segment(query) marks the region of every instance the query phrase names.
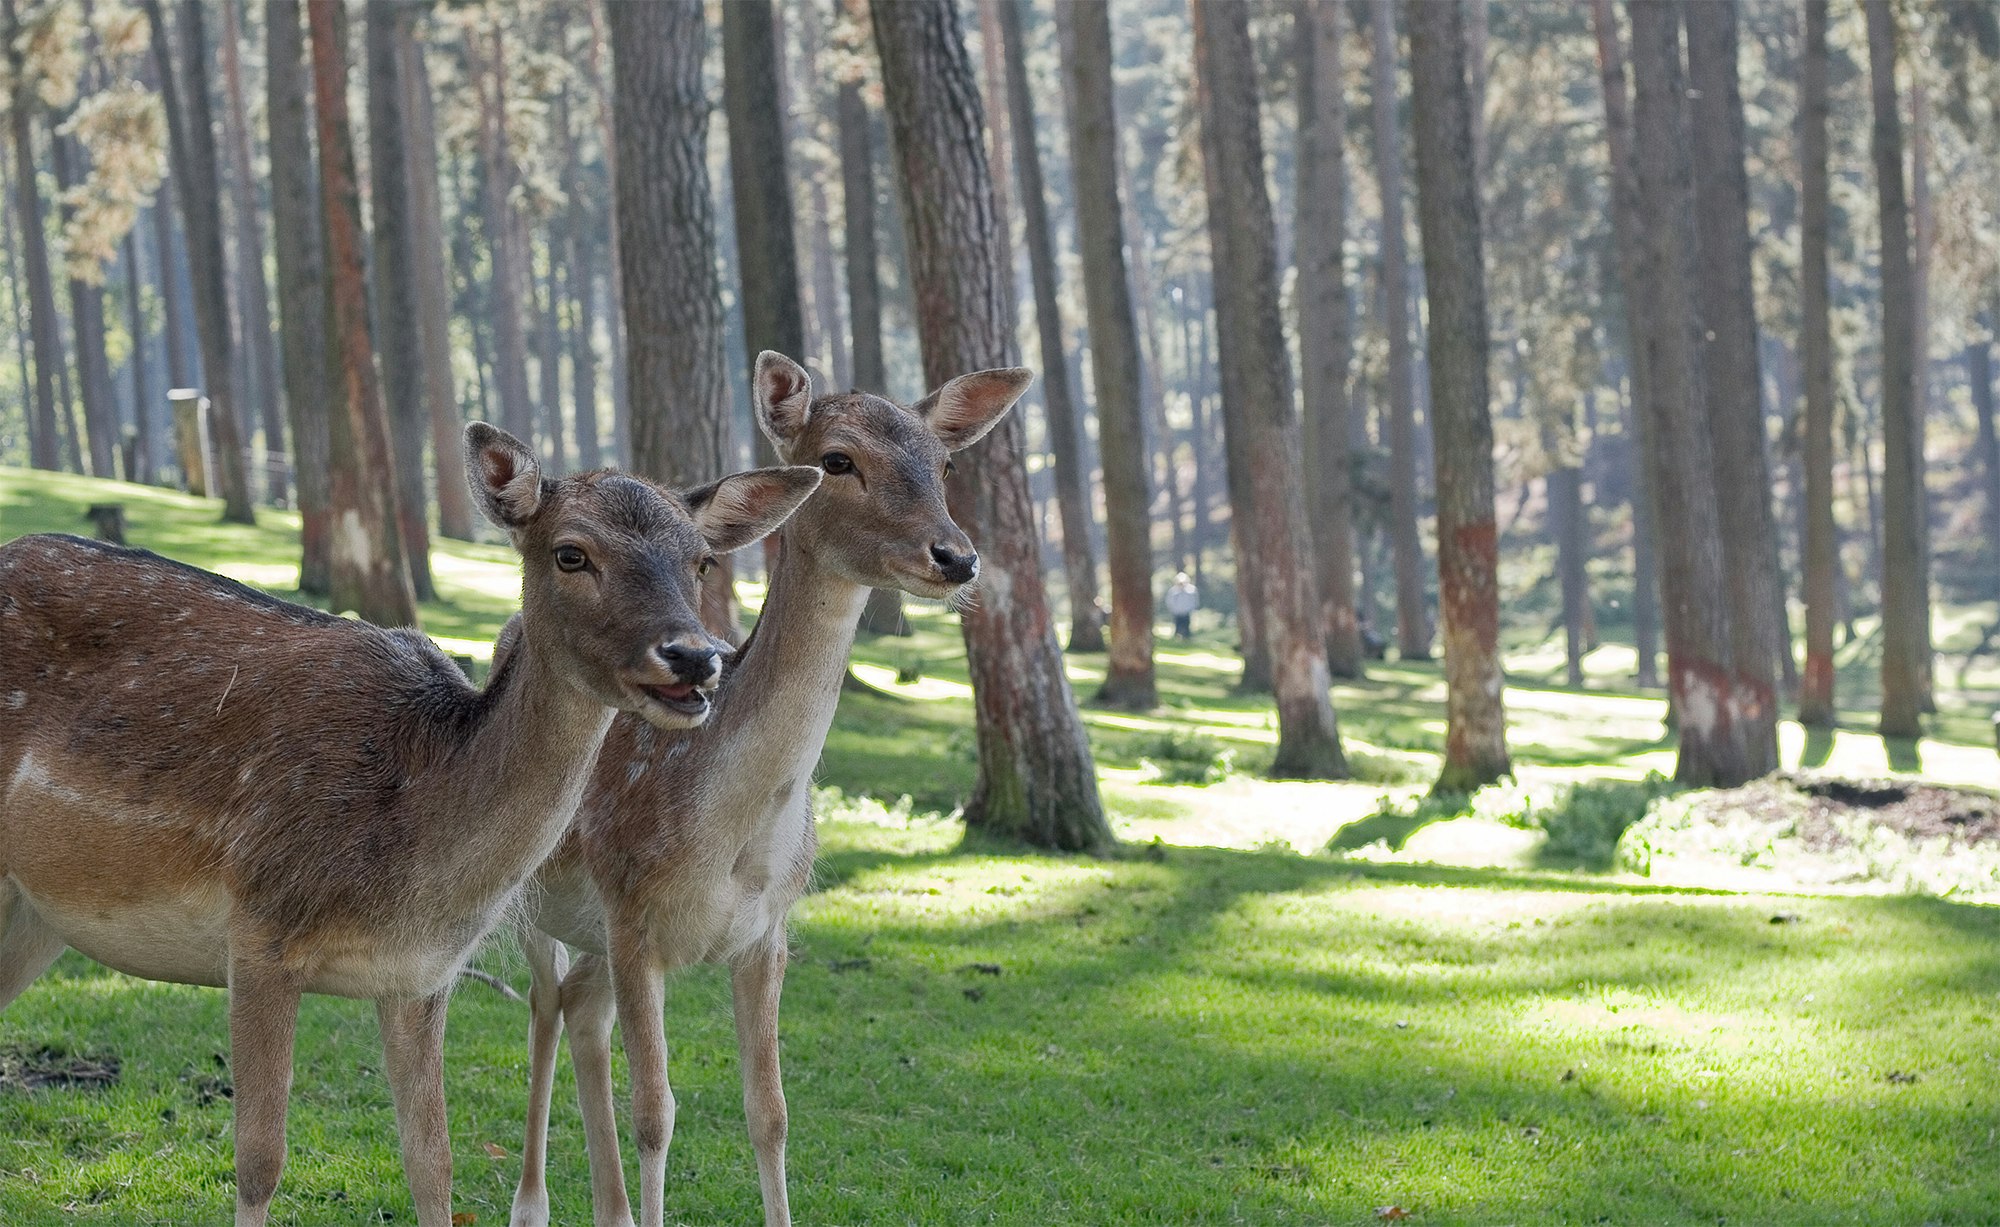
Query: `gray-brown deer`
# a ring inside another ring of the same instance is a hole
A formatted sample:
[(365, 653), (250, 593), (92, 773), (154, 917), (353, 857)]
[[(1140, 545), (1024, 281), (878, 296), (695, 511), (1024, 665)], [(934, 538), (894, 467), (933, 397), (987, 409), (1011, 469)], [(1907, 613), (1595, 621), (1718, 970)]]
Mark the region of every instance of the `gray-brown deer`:
[[(953, 598), (976, 577), (978, 556), (945, 507), (950, 454), (975, 442), (997, 423), (1033, 377), (1020, 368), (958, 376), (909, 409), (862, 392), (814, 398), (807, 373), (787, 358), (765, 351), (753, 372), (756, 418), (784, 462), (817, 465), (827, 474), (819, 491), (784, 528), (764, 610), (717, 696), (715, 715), (702, 729), (669, 734), (623, 716), (614, 722), (575, 822), (526, 894), (534, 930), (523, 935), (532, 971), (530, 1108), (513, 1224), (540, 1227), (549, 1221), (545, 1177), (548, 1111), (560, 1032), (567, 1021), (586, 1131), (595, 1220), (599, 1227), (631, 1224), (613, 1104), (609, 1044), (614, 1021), (620, 1025), (630, 1066), (643, 1222), (663, 1223), (665, 1162), (674, 1122), (662, 1009), (665, 973), (704, 961), (730, 965), (747, 1120), (757, 1160), (767, 1225), (790, 1223), (785, 1174), (787, 1111), (779, 1071), (778, 1020), (790, 908), (807, 886), (817, 844), (808, 786), (834, 714), (856, 625), (871, 587), (895, 587), (926, 598)], [(584, 952), (566, 969), (561, 942)]]
[(461, 966), (568, 826), (615, 710), (656, 729), (689, 729), (706, 719), (721, 657), (696, 616), (697, 576), (713, 555), (765, 536), (818, 486), (819, 472), (797, 467), (737, 474), (679, 497), (634, 477), (604, 471), (548, 480), (522, 443), (481, 422), (466, 429), (466, 469), (487, 517), (509, 534), (525, 569), (518, 634), (481, 692), (423, 635), (330, 617), (148, 553), (60, 536), (25, 537), (0, 549), (0, 1008), (71, 948), (136, 977), (228, 988), (239, 1225), (265, 1223), (282, 1167), (295, 1021), (302, 992), (375, 1000), (405, 1164), (422, 1227), (449, 1227), (451, 1164), (440, 1069), (446, 998)]

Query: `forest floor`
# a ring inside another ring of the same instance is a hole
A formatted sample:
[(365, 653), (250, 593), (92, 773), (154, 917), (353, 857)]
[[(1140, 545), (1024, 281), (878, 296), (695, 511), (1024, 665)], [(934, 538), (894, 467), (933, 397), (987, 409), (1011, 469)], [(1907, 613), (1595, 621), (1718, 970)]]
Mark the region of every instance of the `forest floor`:
[[(1628, 690), (1630, 647), (1600, 648), (1583, 691), (1562, 688), (1560, 647), (1525, 633), (1508, 641), (1510, 731), (1519, 780), (1461, 805), (1424, 802), (1444, 729), (1436, 665), (1387, 663), (1334, 692), (1357, 782), (1301, 785), (1258, 780), (1275, 732), (1261, 701), (1233, 694), (1234, 665), (1221, 627), (1159, 650), (1163, 706), (1143, 717), (1085, 709), (1123, 856), (1100, 862), (968, 845), (948, 812), (974, 772), (963, 650), (943, 615), (914, 609), (915, 635), (858, 644), (856, 672), (883, 694), (846, 696), (821, 770), (824, 851), (818, 889), (798, 907), (785, 1022), (794, 1207), (802, 1223), (1363, 1223), (1396, 1206), (1418, 1223), (1984, 1222), (2000, 1199), (2000, 911), (1975, 903), (1993, 883), (1890, 868), (1833, 882), (1762, 844), (1707, 872), (1673, 842), (1713, 811), (1753, 818), (1815, 801), (1671, 793), (1662, 700)], [(0, 1017), (0, 1224), (180, 1223), (223, 1219), (230, 1199), (229, 1093), (222, 993), (125, 979), (72, 954)], [(412, 1222), (367, 1005), (311, 998), (301, 1021), (288, 1169), (274, 1218), (293, 1223)], [(2000, 686), (2000, 662), (1958, 659), (1995, 617), (1991, 605), (1940, 607), (1942, 712), (1924, 742), (1887, 743), (1869, 734), (1867, 630), (1842, 658), (1847, 727), (1827, 737), (1785, 726), (1784, 755), (1804, 797), (1825, 775), (1992, 787), (2000, 777), (1987, 721)], [(704, 969), (677, 978), (668, 1003), (680, 1116), (671, 1162), (669, 1221), (754, 1220), (758, 1193), (736, 1086), (726, 978)], [(131, 541), (293, 596), (297, 521), (265, 511), (256, 530), (216, 525), (216, 506), (153, 490), (0, 470), (0, 536), (81, 529), (85, 503), (125, 501)], [(472, 984), (455, 1001), (447, 1056), (459, 1211), (502, 1224), (518, 1168), (526, 1007)], [(451, 650), (482, 657), (519, 584), (506, 547), (447, 544), (433, 558), (443, 601), (425, 608), (426, 628)], [(557, 1094), (551, 1176), (556, 1222), (588, 1221), (581, 1130), (566, 1070)], [(503, 946), (481, 957), (489, 972), (522, 984), (518, 958)], [(1080, 698), (1101, 675), (1101, 656), (1070, 659)]]

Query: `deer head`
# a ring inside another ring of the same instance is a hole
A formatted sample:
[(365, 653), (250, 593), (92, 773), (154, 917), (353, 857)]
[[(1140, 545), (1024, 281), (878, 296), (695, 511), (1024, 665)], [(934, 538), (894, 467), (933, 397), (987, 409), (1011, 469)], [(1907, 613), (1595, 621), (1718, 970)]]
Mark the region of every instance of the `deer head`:
[(818, 494), (786, 530), (846, 579), (865, 586), (895, 588), (927, 598), (948, 598), (977, 577), (979, 559), (969, 538), (952, 519), (946, 506), (945, 485), (953, 470), (950, 455), (979, 441), (998, 423), (1034, 378), (1026, 368), (1004, 368), (959, 375), (908, 408), (864, 391), (814, 398), (809, 376), (796, 362), (767, 350), (759, 356), (753, 379), (753, 402), (759, 424), (785, 463), (816, 466), (826, 475)]
[(705, 721), (727, 646), (706, 633), (699, 618), (699, 580), (716, 556), (760, 539), (784, 522), (821, 483), (821, 471), (808, 467), (771, 468), (732, 475), (679, 496), (629, 474), (598, 470), (557, 479), (545, 477), (532, 453), (519, 440), (489, 424), (474, 422), (465, 429), (466, 468), (473, 494), (489, 520), (508, 533), (524, 564), (520, 637), (570, 683), (607, 706), (636, 713), (660, 728), (690, 728)]

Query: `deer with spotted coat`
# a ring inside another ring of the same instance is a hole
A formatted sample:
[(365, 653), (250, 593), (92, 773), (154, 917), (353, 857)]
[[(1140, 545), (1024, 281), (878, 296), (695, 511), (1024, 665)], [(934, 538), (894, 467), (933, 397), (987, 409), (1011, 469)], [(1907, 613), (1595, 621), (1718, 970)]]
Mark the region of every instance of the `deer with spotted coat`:
[[(761, 353), (753, 377), (754, 414), (782, 462), (818, 465), (824, 482), (782, 531), (766, 603), (702, 729), (668, 733), (624, 716), (615, 721), (572, 826), (527, 892), (530, 927), (523, 939), (532, 973), (530, 1106), (513, 1225), (545, 1227), (549, 1214), (545, 1177), (548, 1112), (561, 1031), (570, 1031), (598, 1227), (620, 1227), (633, 1221), (623, 1175), (611, 1078), (611, 1031), (620, 1026), (630, 1069), (643, 1222), (663, 1224), (666, 1155), (674, 1124), (663, 1016), (664, 977), (672, 970), (705, 962), (729, 965), (746, 1109), (768, 1225), (790, 1223), (784, 1158), (788, 1120), (779, 1067), (778, 1020), (790, 908), (806, 889), (817, 846), (808, 785), (834, 715), (858, 618), (872, 587), (893, 587), (923, 598), (959, 597), (978, 574), (978, 555), (945, 506), (951, 454), (979, 440), (1002, 418), (1033, 377), (1023, 368), (982, 371), (953, 379), (910, 408), (861, 391), (815, 398), (806, 372), (786, 357)], [(583, 952), (567, 966), (565, 946)]]
[(303, 992), (375, 1000), (405, 1167), (422, 1227), (449, 1227), (451, 1163), (440, 1065), (447, 997), (461, 967), (567, 828), (616, 711), (654, 730), (690, 729), (707, 719), (722, 657), (697, 617), (698, 576), (713, 555), (766, 536), (819, 485), (819, 471), (799, 466), (738, 474), (678, 496), (637, 478), (603, 471), (550, 480), (521, 442), (481, 422), (466, 429), (466, 465), (476, 499), (522, 555), (524, 578), (518, 633), (480, 691), (424, 636), (325, 615), (148, 553), (60, 536), (28, 536), (0, 548), (0, 1008), (17, 996), (69, 947), (131, 976), (228, 989), (238, 1227), (265, 1224), (283, 1164), (295, 1021)]

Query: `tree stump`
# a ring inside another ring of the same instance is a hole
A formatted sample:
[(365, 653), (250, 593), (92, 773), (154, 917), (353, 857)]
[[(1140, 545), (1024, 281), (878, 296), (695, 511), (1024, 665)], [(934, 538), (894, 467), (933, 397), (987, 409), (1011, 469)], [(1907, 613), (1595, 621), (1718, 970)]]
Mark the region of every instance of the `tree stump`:
[(94, 525), (97, 539), (120, 545), (125, 544), (125, 505), (118, 503), (104, 503), (89, 505), (84, 518)]
[(168, 392), (177, 451), (183, 475), (183, 487), (189, 493), (203, 498), (209, 494), (207, 464), (208, 442), (203, 400), (197, 389), (177, 388)]

